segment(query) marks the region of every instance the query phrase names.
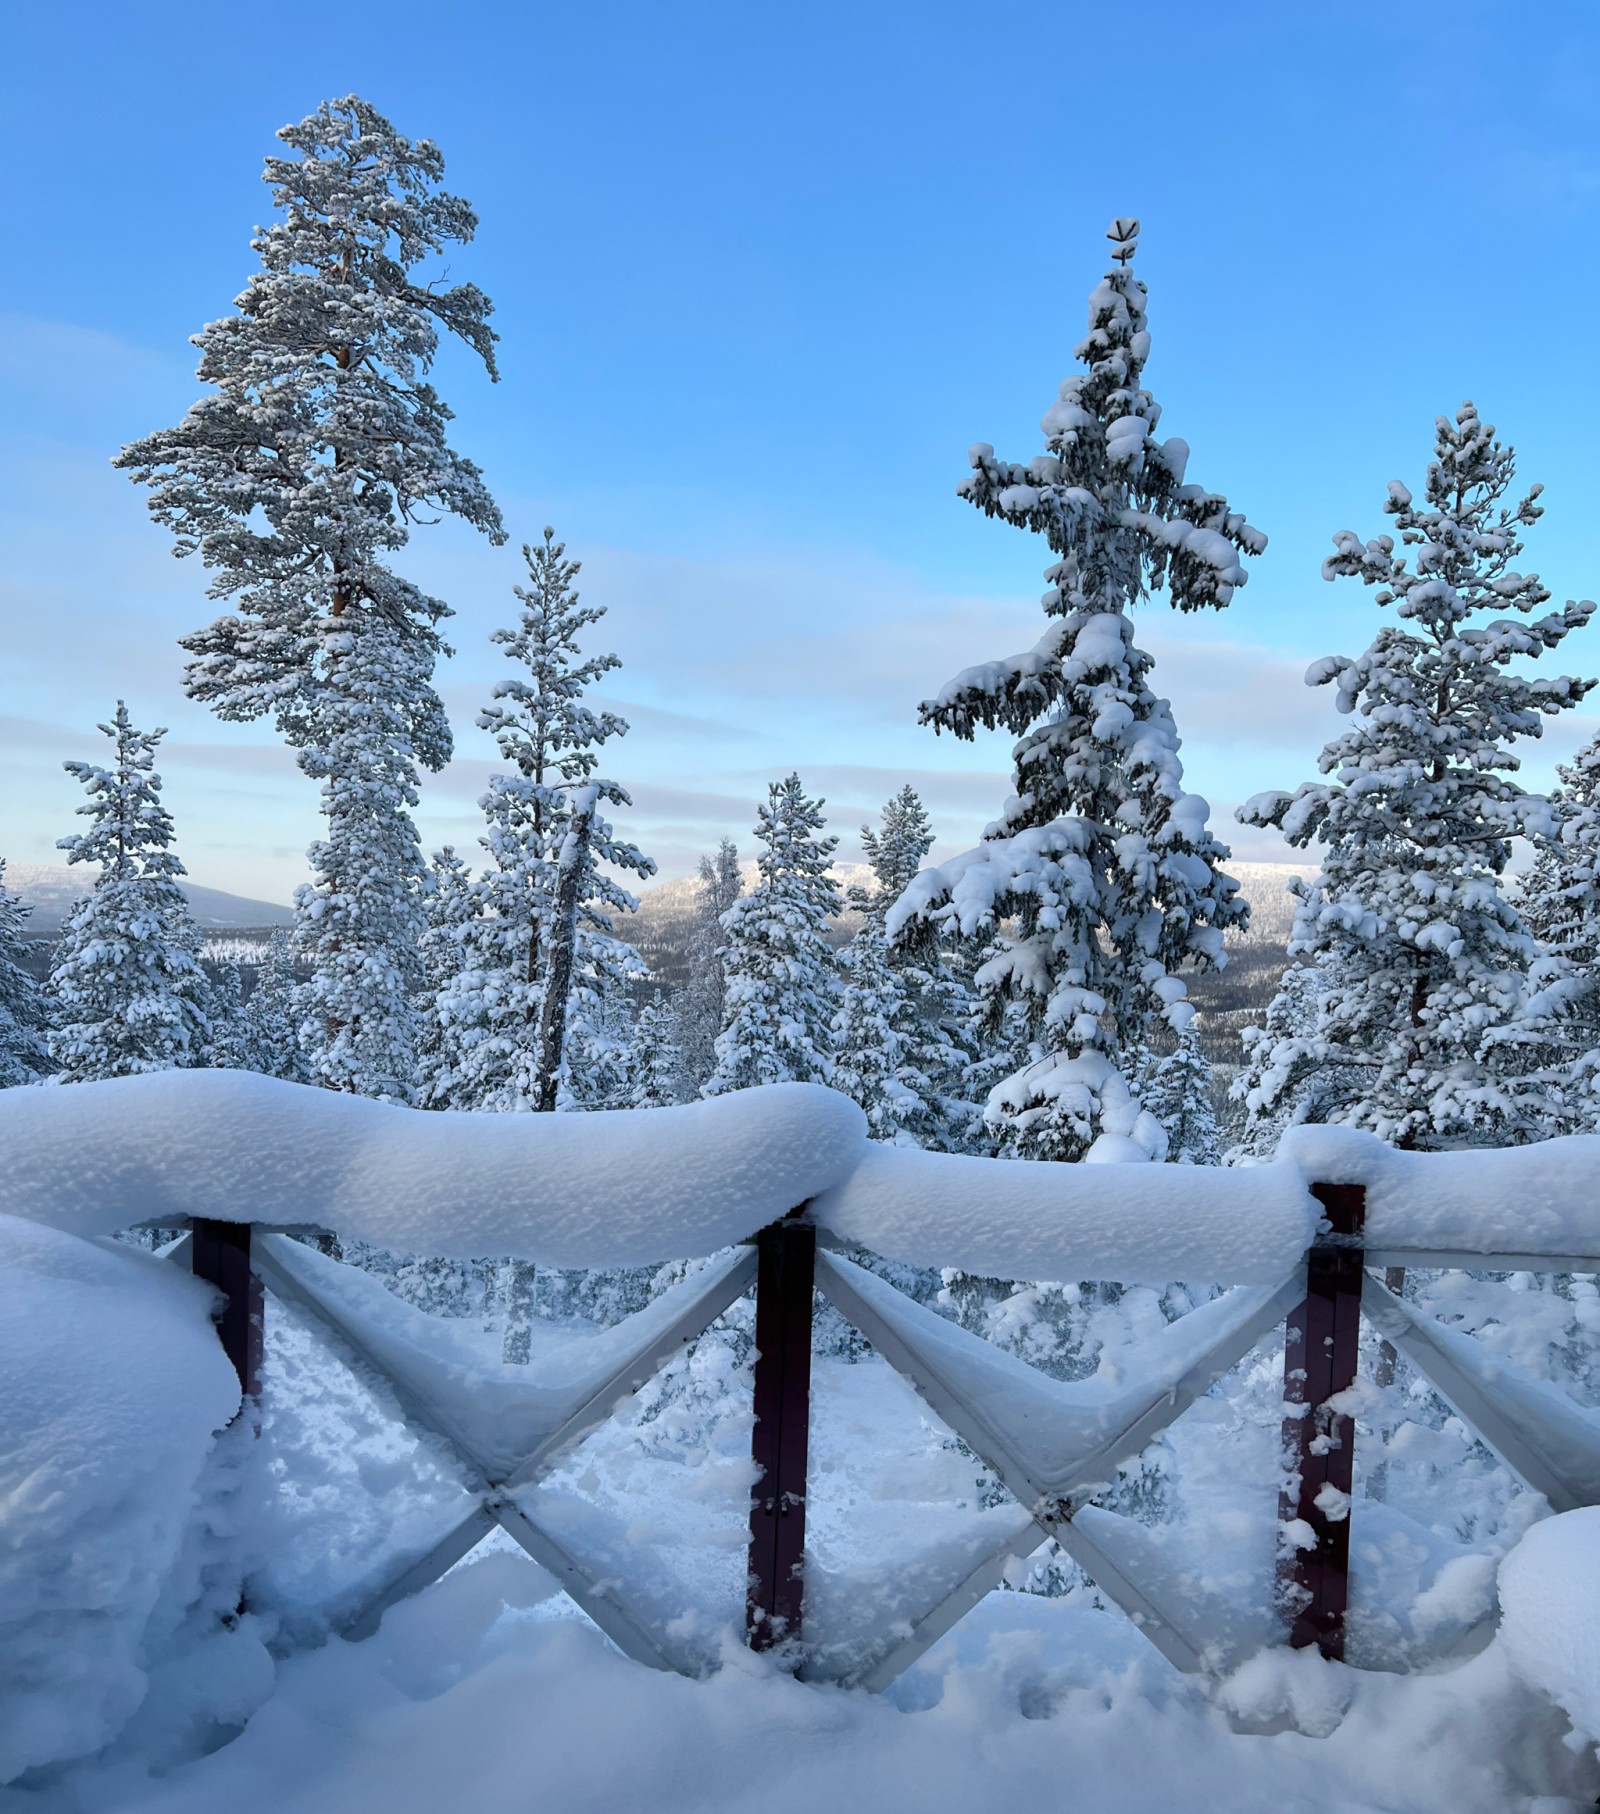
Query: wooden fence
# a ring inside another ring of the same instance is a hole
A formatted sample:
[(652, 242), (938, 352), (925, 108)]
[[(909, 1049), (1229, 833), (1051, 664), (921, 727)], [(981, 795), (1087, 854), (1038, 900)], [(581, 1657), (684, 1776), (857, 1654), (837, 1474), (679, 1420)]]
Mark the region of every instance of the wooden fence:
[[(387, 1608), (439, 1577), (496, 1525), (555, 1578), (626, 1654), (654, 1666), (697, 1672), (709, 1666), (664, 1607), (645, 1604), (584, 1553), (582, 1526), (528, 1513), (516, 1498), (752, 1285), (755, 1291), (754, 1433), (746, 1630), (752, 1648), (785, 1647), (803, 1675), (875, 1689), (887, 1686), (1000, 1580), (1008, 1564), (1051, 1536), (1179, 1669), (1216, 1673), (1238, 1658), (1224, 1640), (1228, 1609), (1162, 1579), (1135, 1524), (1094, 1503), (1125, 1465), (1281, 1322), (1285, 1327), (1280, 1641), (1344, 1657), (1349, 1591), (1356, 1428), (1344, 1395), (1356, 1380), (1362, 1315), (1411, 1361), (1477, 1434), (1557, 1511), (1600, 1501), (1600, 1417), (1506, 1362), (1482, 1365), (1471, 1338), (1435, 1322), (1380, 1282), (1383, 1268), (1462, 1265), (1488, 1271), (1596, 1271), (1596, 1257), (1379, 1251), (1364, 1247), (1365, 1191), (1355, 1184), (1313, 1184), (1325, 1222), (1301, 1269), (1276, 1289), (1238, 1288), (1170, 1324), (1129, 1386), (1055, 1382), (895, 1290), (808, 1222), (804, 1205), (607, 1333), (578, 1371), (567, 1365), (558, 1399), (518, 1426), (519, 1453), (494, 1434), (492, 1402), (478, 1425), (429, 1386), (426, 1358), (383, 1348), (340, 1301), (327, 1260), (280, 1231), (198, 1219), (178, 1252), (220, 1293), (219, 1333), (247, 1400), (260, 1394), (264, 1285), (332, 1330), (392, 1384), (407, 1423), (449, 1443), (476, 1495), (471, 1511), (426, 1554), (407, 1559), (342, 1626), (351, 1638), (371, 1633)], [(961, 1558), (914, 1606), (898, 1602), (844, 1650), (810, 1643), (805, 1545), (813, 1292), (829, 1299), (995, 1473), (1018, 1507), (988, 1550)], [(1492, 1618), (1455, 1643), (1459, 1653), (1489, 1638)], [(484, 1376), (484, 1394), (513, 1389)]]

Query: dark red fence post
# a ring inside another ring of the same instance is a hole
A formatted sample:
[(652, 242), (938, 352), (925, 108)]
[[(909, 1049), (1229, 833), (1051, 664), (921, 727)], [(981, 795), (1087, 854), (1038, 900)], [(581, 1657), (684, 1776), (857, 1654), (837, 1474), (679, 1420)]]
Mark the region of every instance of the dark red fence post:
[(1315, 1240), (1308, 1256), (1307, 1295), (1286, 1321), (1285, 1401), (1305, 1409), (1284, 1419), (1286, 1477), (1279, 1511), (1284, 1525), (1298, 1519), (1315, 1540), (1309, 1547), (1286, 1548), (1280, 1563), (1280, 1589), (1293, 1648), (1317, 1646), (1325, 1657), (1339, 1661), (1344, 1654), (1355, 1424), (1346, 1412), (1332, 1410), (1328, 1402), (1354, 1384), (1357, 1368), (1363, 1272), (1364, 1186), (1317, 1183), (1310, 1187), (1332, 1226)]
[(193, 1274), (215, 1287), (226, 1299), (217, 1321), (220, 1341), (239, 1378), (242, 1395), (248, 1400), (259, 1400), (264, 1337), (262, 1284), (251, 1268), (251, 1225), (196, 1218), (191, 1228), (191, 1263)]
[(759, 1233), (755, 1339), (753, 1459), (758, 1470), (751, 1506), (747, 1630), (751, 1648), (762, 1651), (799, 1636), (803, 1613), (803, 1574), (815, 1244), (815, 1228), (790, 1218)]

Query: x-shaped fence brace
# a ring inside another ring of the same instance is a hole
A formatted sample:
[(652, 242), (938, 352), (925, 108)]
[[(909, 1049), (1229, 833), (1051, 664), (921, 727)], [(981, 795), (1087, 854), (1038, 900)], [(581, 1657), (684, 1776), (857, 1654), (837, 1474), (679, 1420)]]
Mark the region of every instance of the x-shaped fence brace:
[[(1286, 1322), (1283, 1524), (1294, 1540), (1284, 1549), (1278, 1595), (1292, 1644), (1344, 1654), (1355, 1423), (1341, 1396), (1354, 1384), (1363, 1312), (1501, 1458), (1558, 1510), (1600, 1502), (1600, 1415), (1425, 1314), (1380, 1283), (1375, 1268), (1414, 1265), (1562, 1272), (1600, 1271), (1597, 1257), (1374, 1252), (1363, 1249), (1364, 1191), (1357, 1185), (1313, 1185), (1327, 1224), (1301, 1268), (1276, 1288), (1236, 1288), (1184, 1315), (1140, 1349), (1125, 1381), (1057, 1381), (915, 1301), (819, 1239), (801, 1208), (598, 1336), (578, 1338), (530, 1362), (525, 1381), (465, 1369), (449, 1352), (430, 1351), (424, 1326), (446, 1322), (410, 1311), (421, 1340), (362, 1314), (362, 1299), (395, 1303), (377, 1279), (328, 1259), (286, 1234), (202, 1221), (175, 1251), (224, 1295), (218, 1329), (248, 1397), (260, 1392), (262, 1284), (316, 1321), (387, 1381), (409, 1426), (447, 1445), (475, 1499), (470, 1510), (430, 1550), (399, 1567), (340, 1627), (352, 1640), (371, 1634), (388, 1608), (439, 1578), (496, 1526), (548, 1572), (627, 1656), (656, 1667), (701, 1674), (713, 1657), (663, 1568), (656, 1594), (622, 1584), (617, 1549), (596, 1538), (597, 1508), (537, 1490), (561, 1459), (755, 1282), (756, 1345), (747, 1635), (753, 1648), (788, 1647), (804, 1677), (878, 1690), (890, 1684), (998, 1583), (1009, 1563), (1051, 1537), (1179, 1670), (1216, 1674), (1277, 1637), (1166, 1556), (1146, 1527), (1093, 1502), (1137, 1456), (1278, 1323)], [(921, 1576), (868, 1595), (833, 1594), (833, 1629), (808, 1606), (805, 1536), (813, 1289), (819, 1290), (995, 1474), (1016, 1505)], [(1488, 1640), (1492, 1618), (1460, 1632), (1449, 1649), (1458, 1655)]]

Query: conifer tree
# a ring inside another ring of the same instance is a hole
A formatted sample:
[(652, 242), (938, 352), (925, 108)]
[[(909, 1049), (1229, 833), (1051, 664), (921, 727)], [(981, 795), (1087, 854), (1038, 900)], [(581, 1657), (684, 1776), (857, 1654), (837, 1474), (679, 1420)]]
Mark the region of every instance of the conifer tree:
[(201, 938), (177, 882), (185, 868), (172, 851), (174, 824), (162, 801), (154, 754), (165, 731), (137, 732), (121, 700), (111, 723), (98, 726), (116, 747), (113, 767), (71, 761), (63, 765), (85, 788), (89, 798), (76, 811), (91, 820), (90, 830), (57, 841), (71, 863), (98, 864), (99, 876), (69, 917), (52, 965), (50, 988), (58, 1007), (47, 1045), (61, 1082), (92, 1081), (205, 1063), (210, 1038), (209, 989), (200, 961)]
[(960, 495), (987, 514), (1043, 535), (1056, 556), (1043, 602), (1051, 626), (1031, 651), (966, 670), (921, 708), (922, 722), (969, 740), (980, 727), (1014, 734), (1015, 791), (978, 850), (919, 878), (890, 919), (890, 933), (982, 941), (990, 950), (976, 977), (991, 1039), (1007, 1035), (1012, 1004), (1021, 1006), (1027, 1042), (989, 1098), (988, 1117), (1003, 1152), (1022, 1157), (1078, 1159), (1104, 1134), (1112, 1137), (1096, 1156), (1135, 1157), (1145, 1133), (1127, 1084), (1153, 1022), (1183, 1003), (1182, 969), (1220, 964), (1224, 930), (1244, 924), (1248, 909), (1220, 867), (1228, 852), (1208, 831), (1206, 803), (1186, 793), (1170, 707), (1150, 689), (1151, 658), (1135, 646), (1128, 611), (1158, 587), (1181, 612), (1224, 607), (1246, 578), (1240, 556), (1261, 552), (1266, 540), (1220, 497), (1186, 481), (1187, 444), (1155, 436), (1161, 410), (1139, 380), (1149, 351), (1145, 286), (1131, 272), (1138, 222), (1113, 223), (1113, 266), (1089, 297), (1089, 333), (1075, 351), (1085, 369), (1066, 380), (1042, 424), (1048, 450), (1025, 466), (998, 459), (988, 444), (975, 445)]
[(209, 988), (210, 1041), (206, 1061), (210, 1067), (260, 1072), (265, 1069), (264, 1056), (258, 1044), (255, 1027), (246, 1013), (240, 969), (234, 962), (218, 966)]
[(916, 875), (934, 840), (931, 825), (916, 791), (908, 784), (884, 806), (882, 830), (863, 825), (861, 835), (876, 886), (851, 890), (851, 904), (863, 914), (863, 927), (839, 958), (841, 1000), (834, 1024), (835, 1088), (852, 1097), (866, 1112), (875, 1139), (944, 1151), (971, 1151), (982, 1113), (968, 1093), (976, 1053), (970, 999), (938, 946), (890, 948), (884, 918)]
[(251, 1029), (259, 1068), (264, 1074), (299, 1083), (310, 1083), (313, 1079), (297, 1036), (302, 1017), (298, 1003), (299, 990), (293, 972), (289, 934), (276, 930), (269, 939), (266, 956), (258, 970), (244, 1012)]
[(725, 954), (726, 1010), (724, 1027), (716, 1042), (716, 1068), (702, 1091), (707, 1096), (779, 1081), (829, 1082), (832, 1076), (831, 1033), (838, 992), (836, 959), (825, 929), (843, 905), (829, 869), (838, 839), (814, 836), (823, 828), (822, 800), (808, 798), (796, 773), (769, 786), (768, 801), (758, 809), (759, 877), (755, 890), (735, 901), (723, 917), (728, 940)]
[(883, 806), (881, 830), (865, 825), (861, 828), (862, 846), (876, 885), (871, 906), (880, 918), (900, 897), (918, 873), (935, 840), (931, 822), (915, 788), (908, 782)]
[(1240, 1034), (1245, 1061), (1229, 1089), (1230, 1101), (1243, 1109), (1243, 1127), (1238, 1144), (1230, 1152), (1228, 1161), (1271, 1158), (1288, 1126), (1333, 1120), (1354, 1085), (1341, 1068), (1330, 1061), (1318, 1038), (1323, 970), (1321, 965), (1292, 961), (1285, 970), (1260, 1026), (1245, 1026)]
[(1506, 1143), (1547, 1133), (1559, 1105), (1515, 1034), (1525, 1007), (1533, 943), (1503, 884), (1515, 838), (1551, 836), (1557, 822), (1549, 801), (1517, 785), (1515, 740), (1540, 734), (1543, 717), (1575, 706), (1594, 683), (1564, 677), (1534, 678), (1518, 670), (1585, 623), (1596, 607), (1588, 601), (1535, 617), (1550, 595), (1537, 577), (1515, 568), (1523, 531), (1541, 516), (1538, 486), (1518, 501), (1511, 494), (1514, 458), (1467, 402), (1453, 420), (1439, 418), (1423, 503), (1392, 481), (1385, 506), (1397, 530), (1364, 543), (1347, 530), (1335, 536), (1324, 578), (1359, 577), (1395, 615), (1360, 658), (1329, 657), (1312, 665), (1307, 684), (1334, 684), (1351, 727), (1325, 747), (1319, 767), (1330, 779), (1256, 797), (1240, 811), (1247, 823), (1278, 825), (1296, 847), (1322, 846), (1320, 880), (1301, 888), (1291, 952), (1319, 963), (1322, 981), (1315, 1052), (1274, 1067), (1284, 1089), (1297, 1088), (1308, 1062), (1337, 1065), (1354, 1080), (1349, 1097), (1331, 1116), (1402, 1146)]
[(53, 1070), (46, 1042), (51, 1022), (49, 1002), (32, 974), (19, 963), (30, 906), (9, 890), (5, 882), (5, 861), (0, 857), (0, 1089), (39, 1081)]
[(682, 1100), (682, 1060), (676, 1041), (676, 1020), (660, 989), (639, 1013), (634, 1036), (634, 1060), (629, 1107), (650, 1108), (669, 1106)]
[(442, 335), (461, 338), (494, 374), (490, 303), (473, 285), (431, 281), (425, 265), (476, 231), (470, 206), (439, 188), (444, 162), (432, 142), (406, 140), (367, 102), (349, 95), (280, 131), (290, 155), (268, 158), (264, 175), (281, 216), (251, 242), (261, 261), (231, 314), (196, 335), (206, 393), (178, 424), (126, 447), (116, 463), (149, 488), (151, 515), (174, 534), (178, 555), (198, 553), (229, 613), (185, 639), (188, 692), (229, 721), (272, 717), (322, 791), (329, 830), (311, 852), (315, 881), (298, 896), (297, 952), (312, 967), (300, 1034), (316, 1077), (328, 1086), (408, 1101), (413, 1063), (422, 865), (411, 820), (417, 764), (438, 770), (450, 757), (450, 732), (430, 675), (449, 608), (389, 567), (415, 523), (451, 513), (500, 542), (500, 517), (477, 468), (448, 445), (449, 410), (429, 380)]
[[(490, 859), (477, 888), (477, 909), (457, 977), (440, 992), (439, 1014), (471, 1037), (463, 1042), (450, 1107), (530, 1111), (547, 1099), (539, 1036), (546, 991), (558, 959), (570, 967), (557, 1053), (577, 1016), (598, 1017), (606, 1000), (630, 995), (637, 965), (614, 935), (613, 913), (631, 913), (638, 904), (600, 865), (649, 877), (655, 863), (615, 833), (600, 811), (602, 804), (631, 805), (626, 789), (595, 774), (602, 745), (628, 731), (624, 718), (586, 706), (582, 696), (596, 680), (622, 665), (615, 655), (580, 656), (578, 635), (604, 617), (604, 607), (581, 607), (572, 584), (580, 568), (547, 528), (541, 546), (524, 549), (531, 584), (516, 589), (522, 608), (518, 626), (491, 637), (527, 674), (495, 683), (494, 702), (478, 718), (514, 772), (494, 777), (480, 803), (489, 826), (481, 842)], [(560, 893), (564, 874), (569, 888), (572, 926), (570, 947)]]
[(716, 1067), (715, 1044), (725, 1020), (724, 954), (728, 935), (723, 919), (743, 890), (737, 847), (724, 837), (714, 860), (703, 854), (699, 863), (699, 887), (693, 924), (688, 941), (688, 978), (673, 1003), (675, 1034), (682, 1071), (682, 1091), (685, 1099), (698, 1095)]
[(479, 1032), (482, 995), (475, 978), (462, 975), (472, 958), (474, 934), (481, 915), (481, 899), (470, 872), (452, 847), (446, 847), (432, 858), (425, 896), (425, 929), (419, 949), (423, 986), (418, 1010), (419, 1018), (417, 1103), (421, 1108), (450, 1108), (458, 1085), (463, 1051)]
[(1521, 892), (1521, 909), (1539, 952), (1532, 974), (1535, 991), (1514, 1037), (1534, 1062), (1555, 1070), (1564, 1084), (1562, 1130), (1595, 1131), (1600, 1125), (1600, 738), (1582, 748), (1571, 763), (1558, 766), (1561, 783), (1550, 799), (1560, 818), (1559, 836), (1544, 839)]
[(941, 1148), (945, 1130), (935, 1084), (917, 1064), (907, 1029), (918, 1019), (908, 988), (890, 960), (881, 917), (870, 916), (839, 960), (840, 1004), (833, 1021), (833, 1087), (854, 1100), (866, 1114), (870, 1137), (882, 1143)]
[(1216, 1166), (1221, 1163), (1219, 1131), (1212, 1099), (1213, 1069), (1200, 1048), (1196, 1024), (1193, 1018), (1178, 1034), (1172, 1051), (1148, 1060), (1141, 1080), (1140, 1097), (1142, 1105), (1166, 1130), (1168, 1163)]

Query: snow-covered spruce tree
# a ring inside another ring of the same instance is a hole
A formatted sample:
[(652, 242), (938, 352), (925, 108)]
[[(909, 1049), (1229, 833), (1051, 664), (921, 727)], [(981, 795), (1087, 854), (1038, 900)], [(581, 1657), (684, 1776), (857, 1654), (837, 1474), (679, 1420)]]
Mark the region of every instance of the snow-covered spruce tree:
[[(1290, 961), (1260, 1025), (1245, 1026), (1241, 1033), (1244, 1062), (1229, 1089), (1229, 1100), (1242, 1120), (1237, 1143), (1228, 1152), (1228, 1164), (1271, 1159), (1285, 1128), (1305, 1122), (1322, 1122), (1335, 1118), (1331, 1112), (1344, 1095), (1343, 1071), (1324, 1061), (1326, 1055), (1317, 1044), (1323, 966)], [(1296, 1080), (1291, 1089), (1288, 1074), (1292, 1067)]]
[(1171, 1052), (1149, 1058), (1140, 1080), (1140, 1100), (1143, 1108), (1153, 1115), (1167, 1132), (1167, 1162), (1212, 1166), (1221, 1164), (1219, 1129), (1212, 1101), (1213, 1070), (1200, 1048), (1195, 1021), (1191, 1020), (1179, 1034)]
[(934, 840), (931, 827), (916, 791), (907, 785), (884, 806), (882, 831), (863, 825), (862, 839), (876, 886), (851, 890), (850, 903), (864, 915), (861, 929), (839, 958), (840, 1005), (834, 1019), (835, 1086), (864, 1108), (875, 1140), (945, 1151), (968, 1151), (981, 1112), (962, 1090), (975, 1054), (970, 1042), (971, 1003), (937, 948), (891, 951), (884, 929), (885, 915), (915, 875)]
[(480, 803), (488, 823), (482, 842), (490, 860), (477, 886), (478, 916), (471, 922), (457, 978), (440, 990), (438, 1013), (463, 1039), (449, 1106), (468, 1109), (533, 1110), (542, 1103), (541, 1016), (553, 962), (563, 954), (558, 897), (563, 853), (570, 854), (573, 927), (567, 1000), (558, 1049), (582, 1018), (599, 1019), (606, 1000), (629, 996), (639, 968), (614, 935), (613, 913), (631, 913), (638, 904), (600, 865), (646, 877), (656, 870), (652, 860), (618, 837), (599, 810), (602, 804), (631, 805), (626, 789), (595, 774), (601, 746), (628, 730), (624, 718), (587, 707), (582, 696), (596, 680), (622, 665), (614, 654), (581, 657), (578, 636), (605, 615), (603, 607), (581, 607), (572, 583), (580, 568), (548, 528), (539, 547), (524, 549), (531, 583), (516, 589), (522, 608), (517, 628), (494, 632), (492, 639), (526, 674), (496, 683), (493, 702), (478, 718), (514, 772), (494, 777)]
[(37, 1082), (53, 1070), (46, 1042), (51, 1022), (49, 1001), (32, 974), (19, 963), (30, 906), (9, 890), (5, 882), (5, 861), (0, 857), (0, 1089)]
[(1519, 904), (1539, 951), (1532, 977), (1536, 991), (1528, 1005), (1522, 1034), (1535, 1057), (1565, 1073), (1565, 1129), (1594, 1132), (1600, 1125), (1600, 742), (1599, 738), (1585, 746), (1570, 763), (1558, 766), (1561, 784), (1550, 799), (1561, 820), (1559, 837), (1545, 839), (1522, 887)]
[(688, 945), (688, 977), (673, 1002), (675, 1039), (680, 1055), (682, 1100), (697, 1096), (716, 1067), (715, 1043), (725, 1019), (725, 982), (723, 957), (728, 937), (723, 918), (741, 894), (743, 886), (737, 849), (731, 840), (723, 838), (715, 859), (703, 854), (698, 865), (700, 883)]
[[(481, 993), (463, 973), (471, 958), (481, 907), (480, 895), (469, 870), (451, 846), (433, 855), (425, 891), (425, 929), (419, 949), (423, 983), (418, 1009), (417, 1105), (438, 1110), (451, 1107), (458, 1084), (462, 1051), (475, 1038)], [(458, 1010), (475, 1016), (464, 1023), (454, 1017)]]
[(833, 1070), (831, 1029), (838, 998), (837, 963), (825, 929), (842, 905), (830, 868), (837, 838), (815, 836), (823, 828), (822, 800), (808, 798), (796, 773), (770, 785), (768, 801), (758, 809), (759, 879), (751, 893), (736, 900), (724, 915), (726, 996), (725, 1025), (716, 1042), (716, 1068), (702, 1090), (708, 1096), (762, 1084), (784, 1081), (830, 1082)]
[(246, 1012), (240, 967), (233, 962), (219, 965), (210, 983), (209, 1001), (210, 1039), (205, 1061), (209, 1067), (261, 1072), (266, 1068), (254, 1026)]
[(294, 977), (289, 934), (279, 929), (269, 939), (266, 957), (259, 966), (243, 1012), (251, 1027), (260, 1070), (266, 1074), (297, 1083), (311, 1083), (311, 1072), (299, 1044), (298, 1031), (302, 1018), (298, 1003), (299, 986)]
[(676, 1041), (676, 1022), (670, 1006), (658, 988), (653, 998), (639, 1012), (634, 1033), (630, 1107), (651, 1108), (670, 1106), (681, 1100), (682, 1060)]
[(918, 1065), (908, 1030), (919, 1018), (905, 982), (890, 961), (881, 917), (870, 914), (839, 960), (840, 1003), (833, 1021), (833, 1087), (852, 1098), (865, 1112), (870, 1136), (881, 1143), (941, 1148), (944, 1129), (935, 1084)]
[(1322, 976), (1316, 1041), (1305, 1053), (1274, 1067), (1280, 1089), (1295, 1090), (1310, 1065), (1335, 1064), (1352, 1079), (1350, 1094), (1329, 1116), (1406, 1147), (1502, 1143), (1540, 1137), (1561, 1109), (1549, 1075), (1517, 1035), (1535, 946), (1503, 885), (1515, 838), (1551, 836), (1557, 820), (1549, 801), (1518, 786), (1513, 741), (1541, 734), (1543, 716), (1573, 707), (1594, 683), (1565, 677), (1533, 678), (1516, 669), (1558, 645), (1594, 612), (1589, 601), (1534, 617), (1550, 595), (1536, 576), (1516, 569), (1522, 530), (1539, 519), (1538, 488), (1512, 500), (1513, 456), (1467, 402), (1452, 420), (1439, 418), (1423, 504), (1393, 481), (1385, 507), (1398, 533), (1363, 543), (1349, 531), (1336, 535), (1324, 578), (1358, 577), (1395, 613), (1360, 658), (1329, 657), (1312, 665), (1307, 684), (1334, 684), (1350, 728), (1325, 747), (1319, 766), (1329, 779), (1254, 798), (1239, 813), (1247, 823), (1279, 826), (1294, 846), (1321, 845), (1321, 879), (1302, 889), (1290, 951), (1318, 963)]
[(1224, 607), (1246, 578), (1240, 556), (1261, 552), (1266, 540), (1220, 497), (1185, 481), (1186, 443), (1155, 438), (1160, 409), (1139, 381), (1149, 348), (1144, 285), (1130, 271), (1138, 223), (1113, 223), (1113, 266), (1089, 297), (1089, 333), (1075, 351), (1085, 369), (1066, 380), (1042, 424), (1048, 451), (1024, 466), (998, 459), (988, 445), (975, 445), (960, 495), (987, 514), (1043, 535), (1057, 557), (1043, 601), (1051, 626), (1032, 650), (966, 670), (921, 708), (922, 721), (966, 739), (981, 727), (1014, 733), (1014, 793), (976, 851), (918, 877), (889, 918), (890, 937), (980, 939), (991, 951), (975, 975), (991, 1039), (1008, 1033), (1008, 1005), (1021, 1004), (1027, 1038), (986, 1109), (1002, 1153), (1052, 1159), (1149, 1157), (1159, 1153), (1159, 1132), (1132, 1100), (1128, 1079), (1158, 1016), (1179, 1030), (1188, 1013), (1180, 970), (1221, 964), (1224, 930), (1245, 924), (1247, 907), (1220, 866), (1228, 852), (1208, 831), (1206, 803), (1185, 791), (1170, 707), (1150, 689), (1151, 658), (1135, 646), (1128, 610), (1159, 587), (1182, 612)]
[(177, 881), (186, 871), (172, 850), (174, 824), (162, 801), (154, 754), (165, 731), (137, 732), (121, 700), (111, 723), (98, 727), (116, 745), (113, 767), (70, 761), (63, 766), (89, 793), (78, 813), (91, 819), (90, 830), (57, 841), (70, 862), (99, 865), (98, 880), (72, 911), (53, 960), (49, 989), (58, 1007), (47, 1042), (59, 1082), (92, 1081), (205, 1063), (210, 1038), (209, 989), (200, 961), (201, 938)]
[(291, 155), (268, 158), (264, 175), (281, 216), (252, 241), (261, 261), (231, 315), (201, 329), (199, 377), (212, 387), (178, 424), (126, 447), (116, 462), (149, 488), (151, 514), (212, 571), (211, 596), (232, 602), (232, 611), (185, 639), (188, 693), (231, 721), (272, 717), (322, 791), (329, 832), (311, 851), (316, 880), (298, 896), (297, 950), (312, 970), (300, 1034), (317, 1079), (330, 1086), (406, 1102), (411, 1093), (422, 865), (410, 819), (417, 764), (438, 770), (450, 757), (450, 733), (430, 676), (448, 606), (392, 571), (386, 559), (406, 543), (413, 523), (451, 513), (500, 542), (500, 517), (477, 468), (448, 445), (450, 411), (428, 380), (443, 334), (459, 336), (494, 374), (490, 303), (474, 286), (432, 281), (423, 266), (476, 230), (470, 206), (439, 188), (444, 161), (432, 142), (406, 140), (368, 103), (349, 95), (279, 133)]

